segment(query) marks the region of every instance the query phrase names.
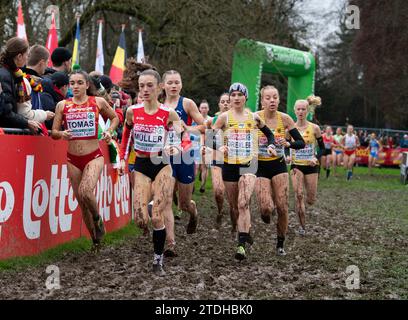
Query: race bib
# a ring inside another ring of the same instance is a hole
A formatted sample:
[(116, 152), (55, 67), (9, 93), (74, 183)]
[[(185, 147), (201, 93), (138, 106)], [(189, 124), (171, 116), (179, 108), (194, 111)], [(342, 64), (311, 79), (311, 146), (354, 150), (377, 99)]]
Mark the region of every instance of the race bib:
[(157, 153), (162, 151), (164, 146), (165, 134), (165, 130), (164, 126), (135, 125), (134, 130), (134, 148), (139, 151), (147, 153)]
[(252, 157), (253, 149), (254, 145), (253, 144), (253, 140), (251, 132), (234, 130), (226, 134), (226, 138), (228, 150), (228, 157), (231, 158), (244, 159)]
[(325, 142), (324, 144), (326, 149), (331, 149), (332, 147), (332, 142)]
[(296, 160), (307, 161), (312, 161), (314, 158), (314, 144), (306, 144), (305, 148), (303, 149), (298, 150), (294, 150), (295, 152), (295, 158)]
[(70, 130), (73, 138), (82, 138), (91, 137), (95, 136), (96, 128), (95, 112), (76, 112), (74, 113), (70, 113), (66, 114), (66, 119), (67, 129)]

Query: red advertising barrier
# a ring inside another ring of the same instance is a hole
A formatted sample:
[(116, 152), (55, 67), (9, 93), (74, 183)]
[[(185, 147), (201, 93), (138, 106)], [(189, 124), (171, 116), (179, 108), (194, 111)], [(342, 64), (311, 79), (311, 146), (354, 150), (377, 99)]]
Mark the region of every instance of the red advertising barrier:
[[(387, 147), (383, 147), (383, 148), (379, 153), (376, 163), (385, 166), (400, 166), (402, 159), (402, 153), (408, 151), (408, 148), (397, 148), (395, 149)], [(360, 165), (368, 165), (368, 161), (369, 151), (366, 147), (358, 147), (356, 154), (356, 163)]]
[[(82, 221), (81, 212), (69, 181), (67, 174), (66, 155), (67, 143), (63, 141), (55, 141), (47, 137), (1, 135), (0, 141), (0, 259), (15, 257), (35, 255), (45, 250), (80, 237), (89, 235), (85, 225)], [(129, 186), (129, 176), (127, 175), (118, 178), (109, 161), (109, 153), (106, 143), (101, 142), (100, 146), (105, 158), (105, 166), (95, 190), (100, 213), (103, 218), (108, 232), (119, 229), (127, 224), (131, 219), (131, 208)]]

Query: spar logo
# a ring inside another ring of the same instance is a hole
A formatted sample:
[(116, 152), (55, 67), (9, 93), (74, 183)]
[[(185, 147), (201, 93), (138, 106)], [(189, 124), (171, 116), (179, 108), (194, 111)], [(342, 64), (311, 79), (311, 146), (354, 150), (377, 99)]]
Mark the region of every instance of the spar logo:
[[(6, 228), (8, 220), (14, 215), (22, 215), (22, 226), (26, 238), (32, 240), (39, 239), (42, 228), (48, 228), (52, 235), (71, 231), (73, 214), (78, 209), (78, 204), (68, 178), (66, 165), (51, 165), (51, 176), (49, 180), (41, 179), (34, 181), (35, 159), (33, 155), (26, 156), (26, 169), (25, 167), (22, 213), (15, 210), (16, 206), (16, 202), (20, 197), (16, 196), (15, 189), (11, 183), (7, 181), (0, 181), (0, 238), (1, 236), (1, 227)], [(107, 164), (104, 169), (98, 181), (95, 191), (100, 213), (104, 221), (110, 221), (113, 217), (111, 215), (112, 211), (118, 219), (121, 215), (129, 215), (129, 202), (130, 196), (128, 175), (121, 176), (114, 184), (111, 177), (107, 173)]]

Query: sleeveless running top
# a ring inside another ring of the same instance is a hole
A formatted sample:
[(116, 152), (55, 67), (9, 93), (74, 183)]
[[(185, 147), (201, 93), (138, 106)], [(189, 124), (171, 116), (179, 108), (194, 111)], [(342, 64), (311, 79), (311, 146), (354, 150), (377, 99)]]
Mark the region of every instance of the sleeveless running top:
[(162, 105), (161, 104), (157, 112), (152, 115), (147, 114), (144, 109), (144, 105), (140, 104), (133, 108), (133, 120), (134, 124), (133, 129), (134, 149), (137, 153), (148, 156), (154, 153), (161, 153), (164, 147), (168, 128), (167, 124), (169, 116), (170, 109)]
[(304, 132), (300, 132), (306, 144), (304, 149), (296, 150), (291, 149), (292, 159), (292, 163), (296, 165), (303, 166), (308, 166), (309, 164), (308, 162), (313, 160), (315, 156), (316, 139), (315, 137), (313, 125), (314, 124), (310, 123), (309, 124), (305, 131)]
[(191, 117), (188, 115), (183, 106), (184, 97), (181, 96), (179, 99), (177, 106), (175, 110), (179, 116), (181, 120), (185, 121), (184, 122), (187, 126), (191, 126), (193, 121)]
[(333, 135), (329, 137), (325, 134), (322, 135), (322, 136), (325, 147), (325, 149), (332, 149), (333, 145), (335, 140), (334, 141), (334, 137)]
[(341, 149), (341, 143), (343, 136), (341, 135), (337, 135), (337, 134), (333, 136), (334, 138), (334, 140), (336, 143), (334, 147), (336, 148), (334, 149)]
[(347, 134), (346, 133), (345, 140), (345, 148), (349, 150), (353, 150), (356, 149), (357, 145), (356, 140), (356, 136), (354, 134), (350, 136)]
[[(278, 156), (274, 157), (270, 156), (267, 151), (268, 143), (267, 137), (259, 130), (258, 133), (258, 142), (259, 146), (258, 161), (272, 161), (284, 157), (284, 146), (276, 147), (277, 155)], [(282, 113), (277, 111), (277, 124), (276, 128), (270, 128), (276, 138), (285, 138), (285, 129), (282, 118)], [(265, 113), (262, 109), (258, 114), (265, 123)]]
[(254, 156), (256, 156), (258, 147), (257, 131), (256, 123), (254, 119), (254, 113), (248, 112), (246, 120), (240, 122), (235, 120), (231, 111), (228, 111), (227, 116), (227, 123), (224, 132), (224, 143), (228, 148), (228, 156), (224, 157), (224, 162), (231, 164), (246, 164), (252, 160)]
[(72, 98), (65, 100), (64, 104), (63, 113), (63, 121), (65, 129), (70, 130), (72, 135), (72, 140), (87, 140), (98, 139), (98, 129), (99, 109), (94, 96), (90, 96), (85, 104), (78, 105), (73, 102)]
[(370, 142), (370, 152), (373, 153), (378, 153), (380, 146), (377, 140), (375, 139), (371, 139)]

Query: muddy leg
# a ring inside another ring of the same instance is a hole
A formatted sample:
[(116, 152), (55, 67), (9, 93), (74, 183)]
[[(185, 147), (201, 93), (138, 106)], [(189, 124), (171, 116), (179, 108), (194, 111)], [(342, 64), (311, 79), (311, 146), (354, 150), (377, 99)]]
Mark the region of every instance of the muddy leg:
[(133, 201), (135, 213), (135, 221), (138, 225), (143, 231), (145, 236), (149, 235), (148, 225), (149, 219), (148, 208), (148, 204), (151, 200), (152, 195), (151, 192), (151, 188), (152, 182), (150, 178), (139, 172), (135, 172), (135, 182), (133, 191), (134, 195)]
[(232, 228), (232, 233), (235, 234), (237, 229), (237, 224), (239, 212), (238, 211), (238, 182), (224, 182), (227, 197), (230, 208), (230, 213)]
[(303, 173), (299, 170), (295, 169), (291, 171), (291, 173), (292, 183), (294, 191), (295, 197), (295, 210), (298, 216), (300, 224), (303, 230), (304, 228), (305, 230), (305, 212), (304, 193), (303, 189), (304, 183), (304, 177)]
[(273, 202), (272, 192), (271, 181), (266, 178), (257, 178), (255, 186), (255, 193), (257, 197), (262, 220), (267, 224), (270, 224), (273, 210), (274, 206), (274, 200)]

